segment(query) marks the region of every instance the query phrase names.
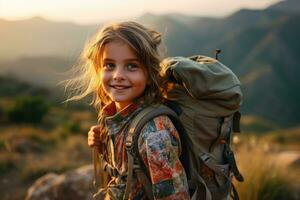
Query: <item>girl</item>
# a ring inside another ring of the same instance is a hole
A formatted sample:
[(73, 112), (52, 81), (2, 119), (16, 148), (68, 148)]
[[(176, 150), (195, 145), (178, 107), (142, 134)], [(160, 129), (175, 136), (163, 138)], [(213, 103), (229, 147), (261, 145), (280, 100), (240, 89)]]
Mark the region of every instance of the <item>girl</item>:
[[(106, 26), (100, 31), (92, 42), (88, 45), (83, 54), (85, 64), (81, 76), (70, 81), (68, 86), (77, 85), (81, 93), (69, 100), (80, 99), (89, 94), (94, 93), (93, 103), (99, 113), (98, 117), (99, 125), (91, 127), (88, 136), (88, 146), (97, 148), (101, 155), (103, 168), (109, 173), (110, 181), (97, 192), (96, 199), (124, 199), (128, 166), (125, 145), (128, 125), (133, 118), (148, 105), (160, 102), (162, 98), (160, 87), (159, 67), (160, 59), (158, 46), (161, 42), (161, 35), (157, 32), (135, 22), (123, 22)], [(142, 130), (138, 140), (138, 150), (152, 186), (153, 199), (189, 199), (187, 180), (183, 167), (179, 159), (181, 149), (179, 135), (171, 121), (167, 116), (158, 116), (146, 123)], [(134, 173), (129, 191), (129, 199), (149, 199), (142, 184)]]

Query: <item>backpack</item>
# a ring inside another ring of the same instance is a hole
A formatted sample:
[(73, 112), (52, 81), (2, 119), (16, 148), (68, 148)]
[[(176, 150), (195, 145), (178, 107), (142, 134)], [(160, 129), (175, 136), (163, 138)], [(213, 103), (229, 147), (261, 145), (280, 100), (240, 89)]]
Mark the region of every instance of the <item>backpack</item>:
[[(144, 109), (134, 118), (129, 126), (129, 131), (126, 140), (126, 145), (128, 160), (127, 186), (129, 186), (134, 173), (143, 186), (147, 195), (148, 199), (153, 199), (150, 179), (138, 153), (137, 144), (139, 134), (146, 123), (153, 118), (160, 115), (167, 115), (172, 121), (180, 136), (182, 147), (182, 152), (180, 159), (185, 169), (187, 176), (191, 198), (193, 200), (224, 200), (230, 199), (230, 195), (234, 199), (239, 199), (237, 192), (232, 183), (233, 175), (238, 181), (243, 182), (243, 177), (238, 170), (233, 151), (230, 149), (233, 132), (240, 132), (239, 124), (240, 116), (239, 110), (242, 100), (242, 95), (240, 82), (231, 70), (217, 60), (206, 56), (199, 55), (187, 58), (183, 57), (175, 57), (164, 59), (161, 64), (164, 70), (162, 75), (168, 80), (168, 88), (164, 95), (166, 100), (163, 104), (150, 106)], [(126, 186), (124, 199), (127, 199), (130, 192), (130, 188)]]

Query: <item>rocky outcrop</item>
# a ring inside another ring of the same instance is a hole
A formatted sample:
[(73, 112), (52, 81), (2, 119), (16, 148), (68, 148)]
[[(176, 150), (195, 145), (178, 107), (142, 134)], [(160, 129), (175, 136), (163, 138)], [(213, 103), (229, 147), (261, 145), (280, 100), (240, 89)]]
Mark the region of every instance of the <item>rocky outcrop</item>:
[(84, 166), (73, 171), (68, 172), (62, 175), (58, 175), (53, 173), (47, 174), (43, 176), (37, 180), (35, 182), (29, 189), (26, 196), (26, 200), (88, 200), (92, 199), (92, 195), (94, 192), (94, 188), (92, 183), (93, 181), (93, 165), (87, 165), (89, 166)]

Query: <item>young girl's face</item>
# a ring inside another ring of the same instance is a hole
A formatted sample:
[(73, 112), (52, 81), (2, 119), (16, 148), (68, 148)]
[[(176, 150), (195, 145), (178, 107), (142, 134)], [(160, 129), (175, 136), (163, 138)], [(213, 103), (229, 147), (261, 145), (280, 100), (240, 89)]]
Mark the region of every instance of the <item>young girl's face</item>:
[(111, 100), (115, 102), (118, 111), (132, 103), (134, 99), (140, 96), (144, 92), (147, 82), (147, 74), (145, 70), (145, 66), (140, 62), (135, 53), (129, 45), (124, 42), (120, 41), (113, 41), (104, 45), (102, 53), (101, 79), (101, 83), (104, 90)]

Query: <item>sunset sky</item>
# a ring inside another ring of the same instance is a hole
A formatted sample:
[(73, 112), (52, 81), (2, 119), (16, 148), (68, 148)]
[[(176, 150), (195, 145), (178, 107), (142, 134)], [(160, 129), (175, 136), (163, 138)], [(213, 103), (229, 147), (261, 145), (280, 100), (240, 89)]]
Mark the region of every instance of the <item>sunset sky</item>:
[(29, 18), (34, 16), (38, 16), (57, 21), (71, 21), (79, 23), (96, 23), (108, 20), (125, 19), (136, 17), (144, 13), (149, 12), (154, 14), (175, 13), (173, 12), (191, 15), (221, 17), (232, 13), (242, 8), (259, 9), (264, 8), (280, 0), (0, 0), (0, 19), (16, 20)]

